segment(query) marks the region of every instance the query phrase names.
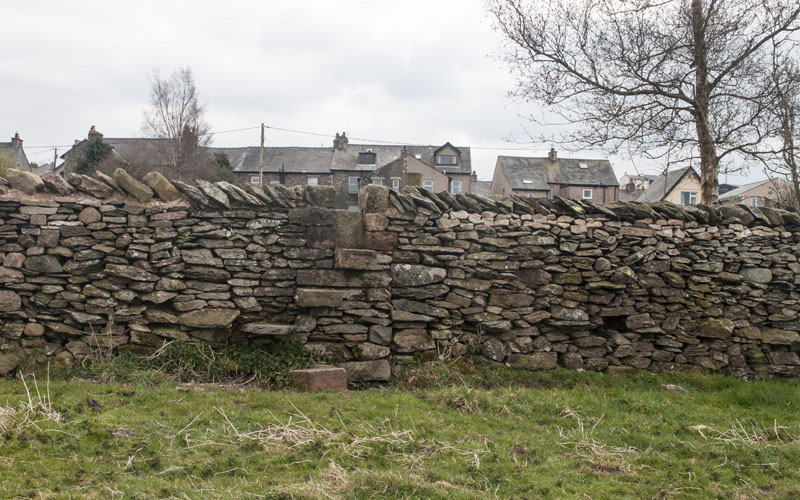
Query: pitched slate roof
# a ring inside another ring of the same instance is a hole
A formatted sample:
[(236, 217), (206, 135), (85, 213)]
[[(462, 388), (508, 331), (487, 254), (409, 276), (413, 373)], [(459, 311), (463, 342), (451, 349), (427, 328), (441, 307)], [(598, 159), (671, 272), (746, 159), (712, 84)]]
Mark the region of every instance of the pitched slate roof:
[[(610, 162), (606, 160), (560, 158), (553, 162), (548, 158), (498, 156), (497, 164), (502, 170), (512, 189), (533, 190), (550, 190), (549, 184), (594, 186), (615, 186), (619, 185)], [(585, 164), (585, 168), (580, 167)]]
[(743, 185), (739, 187), (732, 190), (726, 192), (718, 197), (719, 201), (723, 201), (727, 199), (734, 199), (741, 196), (745, 196), (747, 192), (751, 190), (760, 186), (768, 183), (773, 184), (773, 189), (775, 189), (777, 182), (773, 179), (768, 179), (759, 181)]
[[(362, 170), (371, 171), (400, 157), (403, 147), (406, 147), (411, 155), (430, 166), (434, 166), (441, 171), (472, 174), (470, 147), (453, 148), (460, 151), (460, 165), (448, 166), (435, 166), (435, 151), (441, 148), (433, 145), (421, 146), (381, 145), (359, 144), (350, 143), (344, 150), (335, 150), (332, 164), (330, 165), (331, 170)], [(371, 152), (376, 154), (376, 164), (359, 164), (359, 153)]]
[(538, 190), (549, 191), (550, 187), (548, 183), (547, 173), (545, 169), (539, 167), (531, 161), (534, 158), (503, 156), (498, 156), (497, 161), (497, 165), (503, 173), (511, 188), (515, 190)]
[[(358, 171), (372, 171), (400, 157), (403, 145), (386, 145), (354, 144), (350, 143), (342, 150), (331, 147), (264, 147), (264, 171), (277, 172), (282, 166), (287, 172), (302, 173), (329, 173), (335, 170)], [(139, 138), (103, 138), (103, 142), (112, 146), (115, 155), (127, 164), (135, 164), (145, 159), (151, 164), (168, 166), (172, 164), (169, 139)], [(233, 171), (242, 173), (259, 172), (259, 147), (237, 147), (233, 148), (213, 147), (205, 147), (204, 150), (210, 154), (221, 153), (228, 155)], [(435, 166), (435, 152), (439, 147), (431, 146), (405, 146), (411, 155), (442, 172), (472, 174), (470, 147), (457, 148), (460, 152), (460, 164), (452, 166)], [(359, 153), (372, 152), (377, 156), (374, 164), (359, 164)], [(66, 159), (87, 140), (83, 140), (61, 156)]]
[(636, 201), (641, 202), (655, 202), (663, 200), (686, 174), (694, 174), (699, 180), (699, 176), (691, 166), (681, 169), (673, 170), (660, 175), (649, 187), (644, 193), (642, 193)]
[[(334, 150), (330, 148), (284, 147), (264, 147), (264, 172), (277, 172), (283, 167), (285, 172), (296, 173), (329, 173)], [(207, 148), (210, 153), (225, 153), (228, 157), (233, 171), (242, 173), (253, 172), (259, 172), (259, 147), (217, 148)]]

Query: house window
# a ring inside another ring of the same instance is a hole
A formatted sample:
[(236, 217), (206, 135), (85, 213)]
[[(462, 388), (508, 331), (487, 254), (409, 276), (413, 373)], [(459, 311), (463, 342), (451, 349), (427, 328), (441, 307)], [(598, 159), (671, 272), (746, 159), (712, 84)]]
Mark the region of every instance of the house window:
[(533, 193), (527, 193), (527, 197), (530, 198), (534, 198), (535, 196), (535, 194)]
[(348, 177), (348, 193), (351, 194), (356, 194), (359, 192), (360, 182), (360, 178), (355, 176), (351, 177)]
[(359, 153), (359, 164), (376, 164), (376, 154), (370, 151), (366, 152)]
[(359, 209), (358, 205), (348, 205), (347, 210), (350, 211), (354, 211), (354, 212), (359, 210)]
[(762, 207), (764, 206), (762, 197), (753, 197), (751, 200), (751, 206), (754, 207)]
[(383, 185), (383, 179), (379, 178), (373, 178), (371, 183), (374, 185)]
[(316, 177), (309, 177), (307, 180), (307, 185), (310, 186), (317, 186), (318, 184), (318, 178)]
[(452, 180), (451, 185), (451, 194), (458, 194), (462, 192), (462, 181), (460, 180)]
[(697, 204), (697, 192), (681, 192), (681, 205), (692, 205)]
[(458, 165), (458, 159), (457, 155), (439, 154), (441, 155), (437, 155), (437, 165)]
[(593, 194), (592, 189), (583, 189), (582, 192), (582, 199), (591, 199), (593, 198)]
[(586, 162), (579, 162), (579, 168), (583, 169), (587, 169), (588, 167), (588, 163)]
[(260, 176), (256, 175), (252, 175), (254, 176), (251, 176), (250, 181), (251, 184), (260, 184)]
[(433, 180), (427, 179), (429, 180), (423, 180), (423, 188), (427, 190), (432, 192), (433, 190)]
[(391, 181), (392, 185), (392, 189), (397, 191), (400, 187), (400, 180), (398, 179), (392, 179)]

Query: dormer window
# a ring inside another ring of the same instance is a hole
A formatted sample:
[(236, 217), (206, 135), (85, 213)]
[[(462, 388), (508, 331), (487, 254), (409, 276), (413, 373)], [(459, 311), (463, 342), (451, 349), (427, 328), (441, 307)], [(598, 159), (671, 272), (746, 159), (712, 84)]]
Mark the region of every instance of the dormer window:
[(359, 164), (376, 164), (376, 155), (373, 151), (363, 152), (359, 153)]
[(437, 165), (458, 165), (458, 156), (450, 154), (438, 154), (436, 160)]

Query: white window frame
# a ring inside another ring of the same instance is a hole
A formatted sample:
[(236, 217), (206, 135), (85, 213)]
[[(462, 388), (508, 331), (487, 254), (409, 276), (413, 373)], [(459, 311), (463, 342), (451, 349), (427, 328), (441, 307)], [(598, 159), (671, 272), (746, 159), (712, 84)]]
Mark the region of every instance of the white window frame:
[(751, 206), (754, 207), (763, 207), (764, 205), (763, 199), (760, 197), (755, 197), (751, 198)]
[(527, 198), (535, 198), (535, 194), (533, 193), (527, 193)]
[(350, 211), (358, 211), (359, 209), (358, 205), (348, 205), (347, 210)]
[(457, 194), (462, 193), (462, 188), (463, 184), (461, 180), (452, 180), (451, 183), (451, 194)]
[(319, 185), (319, 178), (317, 177), (308, 177), (307, 180), (307, 185), (310, 186), (315, 186)]
[[(591, 200), (593, 197), (593, 190), (591, 189), (586, 188), (582, 189), (582, 199), (587, 200)], [(588, 192), (588, 197), (587, 195)]]
[(258, 175), (251, 175), (250, 182), (250, 184), (254, 184), (256, 185), (260, 184), (260, 176)]
[(431, 192), (433, 192), (434, 185), (434, 181), (430, 179), (424, 179), (422, 185), (423, 189), (425, 189)]
[(400, 179), (394, 178), (392, 180), (391, 178), (392, 189), (396, 191), (399, 190), (400, 186)]
[[(437, 165), (458, 165), (458, 156), (454, 154), (438, 154), (436, 161)], [(447, 161), (442, 161), (445, 157)]]
[(382, 186), (383, 184), (383, 179), (381, 178), (373, 178), (370, 184)]
[[(681, 191), (681, 205), (697, 205), (697, 192), (693, 191)], [(688, 198), (688, 203), (685, 202), (685, 198)]]
[(360, 177), (354, 176), (350, 176), (348, 179), (348, 194), (358, 194), (360, 187)]

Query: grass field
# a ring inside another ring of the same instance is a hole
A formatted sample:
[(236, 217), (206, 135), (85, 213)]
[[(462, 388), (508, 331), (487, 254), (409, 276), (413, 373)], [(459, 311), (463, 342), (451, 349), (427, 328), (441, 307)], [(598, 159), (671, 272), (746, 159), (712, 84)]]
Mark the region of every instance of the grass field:
[[(389, 388), (369, 388), (336, 394), (311, 394), (231, 384), (193, 383), (173, 379), (150, 368), (125, 364), (123, 369), (61, 372), (15, 380), (0, 380), (0, 498), (144, 498), (206, 499), (210, 498), (323, 499), (438, 498), (454, 499), (565, 498), (704, 498), (800, 498), (800, 380), (749, 381), (697, 374), (641, 374), (612, 376), (562, 371), (532, 373), (498, 369), (474, 369), (465, 363), (438, 363), (416, 367)], [(687, 392), (664, 391), (662, 384), (680, 384)]]

